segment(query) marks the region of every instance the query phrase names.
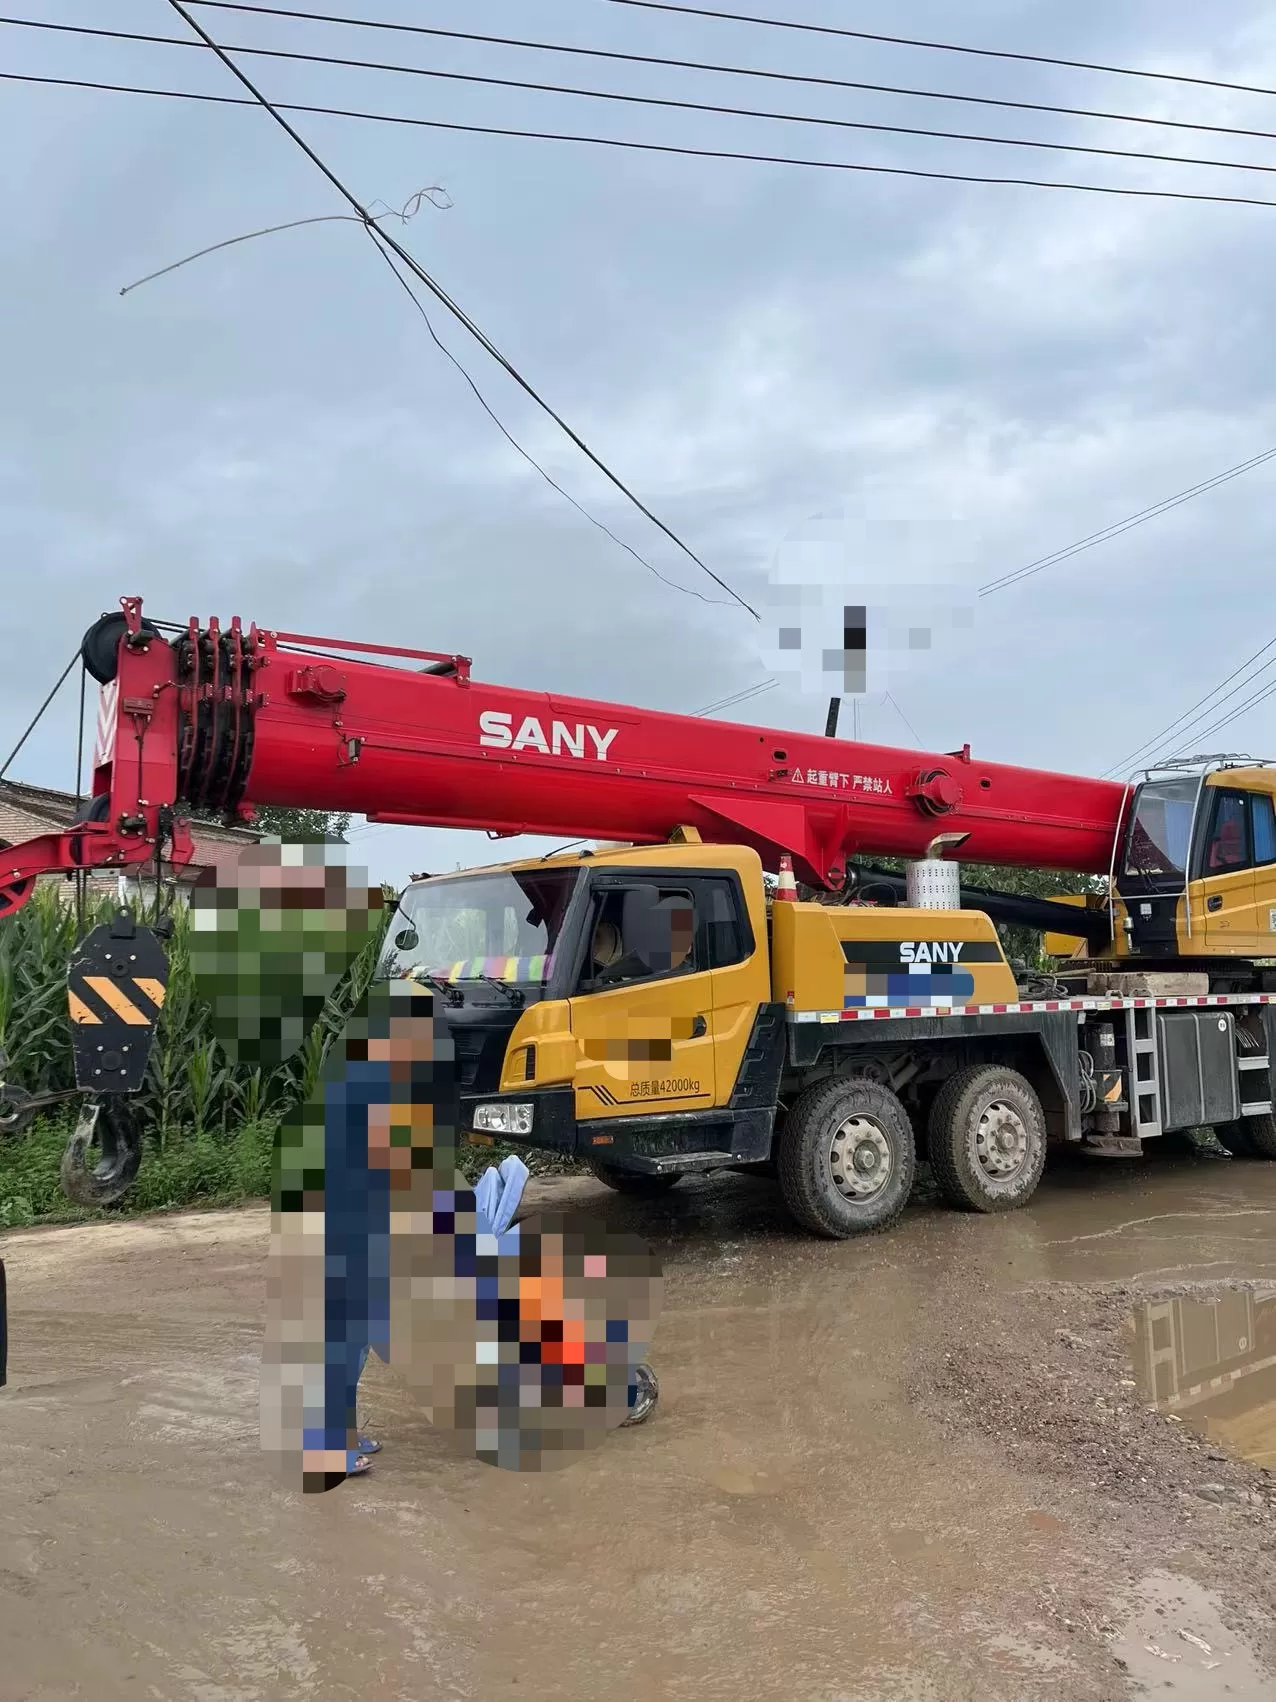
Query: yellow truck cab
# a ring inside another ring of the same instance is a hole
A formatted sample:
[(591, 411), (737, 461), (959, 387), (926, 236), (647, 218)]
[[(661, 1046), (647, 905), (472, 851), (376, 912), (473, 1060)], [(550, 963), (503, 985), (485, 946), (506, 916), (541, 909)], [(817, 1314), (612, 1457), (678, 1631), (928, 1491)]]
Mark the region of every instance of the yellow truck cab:
[(414, 882), (404, 893), (383, 970), (433, 984), (451, 1033), (460, 1085), (463, 1132), (476, 1139), (555, 1151), (584, 1161), (622, 1192), (659, 1193), (684, 1175), (724, 1168), (774, 1169), (792, 1213), (811, 1231), (836, 1238), (888, 1225), (906, 1204), (919, 1151), (929, 1158), (943, 1194), (962, 1208), (994, 1212), (1023, 1204), (1035, 1190), (1051, 1138), (1131, 1156), (1151, 1137), (1212, 1122), (1239, 1148), (1276, 1142), (1272, 1132), (1268, 995), (1188, 998), (1034, 998), (1021, 994), (988, 915), (973, 909), (798, 902), (792, 890), (769, 897), (759, 856), (746, 847), (701, 844), (689, 831), (668, 844), (562, 854)]

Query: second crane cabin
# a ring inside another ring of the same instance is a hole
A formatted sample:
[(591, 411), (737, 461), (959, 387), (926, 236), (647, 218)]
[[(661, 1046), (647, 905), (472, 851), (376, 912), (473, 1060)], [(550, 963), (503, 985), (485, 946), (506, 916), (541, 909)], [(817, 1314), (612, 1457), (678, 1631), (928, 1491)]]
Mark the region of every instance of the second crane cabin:
[[(356, 811), (374, 820), (590, 838), (594, 848), (412, 882), (391, 927), (382, 973), (414, 976), (435, 987), (456, 1049), (465, 1128), (475, 1137), (574, 1155), (622, 1192), (661, 1192), (686, 1175), (724, 1168), (774, 1169), (791, 1213), (812, 1233), (839, 1238), (886, 1226), (903, 1210), (921, 1153), (951, 1204), (987, 1213), (1031, 1199), (1052, 1140), (1126, 1156), (1177, 1132), (1209, 1125), (1237, 1158), (1276, 1158), (1271, 1061), (1276, 1015), (1276, 768), (1218, 759), (1120, 784), (977, 762), (968, 750), (934, 756), (489, 686), (471, 679), (469, 659), (195, 621), (165, 637), (128, 598), (84, 637), (85, 664), (104, 687), (92, 801), (79, 825), (4, 852), (2, 903), (16, 909), (41, 873), (142, 864), (165, 842), (176, 860), (190, 852), (182, 805), (244, 819), (265, 803)], [(1045, 902), (963, 886), (957, 856), (1094, 875), (1094, 894)], [(997, 921), (1040, 927), (1062, 962), (1049, 983), (1020, 986), (998, 940)], [(874, 854), (912, 858), (903, 877), (873, 866)]]

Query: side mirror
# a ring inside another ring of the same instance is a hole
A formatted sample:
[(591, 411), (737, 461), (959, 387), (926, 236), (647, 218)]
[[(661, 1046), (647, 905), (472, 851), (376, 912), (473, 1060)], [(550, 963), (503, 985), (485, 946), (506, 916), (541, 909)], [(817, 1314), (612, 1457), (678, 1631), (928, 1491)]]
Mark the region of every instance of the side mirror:
[(419, 936), (416, 930), (409, 926), (394, 936), (394, 944), (399, 950), (410, 951), (416, 948), (419, 944)]

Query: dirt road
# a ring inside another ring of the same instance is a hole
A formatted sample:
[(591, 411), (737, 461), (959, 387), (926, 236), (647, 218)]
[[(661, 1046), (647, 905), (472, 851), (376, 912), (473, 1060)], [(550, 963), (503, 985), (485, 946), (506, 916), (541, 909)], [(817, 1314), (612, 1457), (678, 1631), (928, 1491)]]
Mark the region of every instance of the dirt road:
[[(793, 1232), (766, 1182), (743, 1178), (684, 1185), (656, 1205), (623, 1201), (588, 1181), (536, 1185), (541, 1202), (571, 1199), (649, 1237), (666, 1256), (667, 1300), (653, 1355), (664, 1391), (656, 1417), (557, 1475), (516, 1477), (468, 1460), (423, 1422), (391, 1373), (374, 1361), (365, 1380), (368, 1415), (387, 1446), (369, 1479), (305, 1500), (275, 1487), (256, 1451), (256, 1374), (267, 1219), (262, 1210), (10, 1235), (5, 1247), (12, 1319), (10, 1388), (0, 1393), (0, 1701), (335, 1702), (358, 1697), (594, 1702), (602, 1697), (803, 1702), (1256, 1701), (1276, 1694), (1276, 1524), (1267, 1475), (1204, 1434), (1185, 1383), (1175, 1419), (1154, 1414), (1130, 1354), (1155, 1357), (1182, 1310), (1129, 1321), (1132, 1302), (1209, 1283), (1241, 1296), (1242, 1332), (1276, 1286), (1276, 1165), (1168, 1160), (1049, 1175), (1030, 1210), (991, 1220), (914, 1204), (893, 1234), (857, 1244), (814, 1244)], [(1275, 1450), (1273, 1395), (1234, 1434)], [(1233, 1370), (1229, 1390), (1264, 1385)]]

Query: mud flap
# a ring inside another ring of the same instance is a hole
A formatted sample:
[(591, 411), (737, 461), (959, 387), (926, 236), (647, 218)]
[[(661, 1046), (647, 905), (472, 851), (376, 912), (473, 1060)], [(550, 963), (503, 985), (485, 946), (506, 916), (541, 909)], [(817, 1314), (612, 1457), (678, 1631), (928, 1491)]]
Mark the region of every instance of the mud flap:
[(123, 911), (115, 919), (91, 931), (72, 958), (68, 973), (68, 994), (77, 1087), (97, 1095), (138, 1092), (144, 1082), (150, 1050), (165, 995), (169, 967), (164, 949), (154, 932)]

